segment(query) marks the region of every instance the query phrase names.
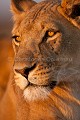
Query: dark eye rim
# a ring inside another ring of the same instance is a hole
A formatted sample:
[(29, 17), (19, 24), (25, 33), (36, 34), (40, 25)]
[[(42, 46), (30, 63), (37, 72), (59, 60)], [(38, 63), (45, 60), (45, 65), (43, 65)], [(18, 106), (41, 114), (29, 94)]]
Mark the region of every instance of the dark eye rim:
[(15, 38), (19, 37), (21, 36), (15, 35), (11, 37), (13, 38), (11, 39), (15, 39), (16, 42), (20, 43), (22, 41), (20, 41)]

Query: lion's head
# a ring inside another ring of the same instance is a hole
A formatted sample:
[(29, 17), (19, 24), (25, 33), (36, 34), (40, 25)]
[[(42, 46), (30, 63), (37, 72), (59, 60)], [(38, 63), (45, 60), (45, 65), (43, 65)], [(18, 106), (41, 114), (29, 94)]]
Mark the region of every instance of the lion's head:
[(60, 1), (54, 0), (48, 0), (37, 4), (37, 3), (31, 0), (30, 1), (22, 0), (20, 1), (12, 0), (12, 5), (11, 7), (14, 14), (14, 22), (15, 20), (13, 31), (12, 30), (13, 38), (13, 44), (15, 53), (14, 72), (14, 76), (15, 82), (20, 88), (23, 92), (25, 99), (28, 100), (45, 99), (43, 98), (47, 97), (51, 90), (52, 90), (63, 81), (69, 82), (70, 81), (66, 78), (72, 75), (75, 75), (75, 70), (79, 69), (80, 63), (80, 12), (80, 1), (78, 0), (67, 0), (63, 0), (62, 3)]

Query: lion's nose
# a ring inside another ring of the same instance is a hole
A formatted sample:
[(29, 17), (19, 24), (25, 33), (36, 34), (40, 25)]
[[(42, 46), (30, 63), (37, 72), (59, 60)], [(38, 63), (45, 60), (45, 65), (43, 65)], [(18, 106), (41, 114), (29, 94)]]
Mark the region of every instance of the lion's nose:
[(36, 64), (34, 64), (34, 65), (30, 67), (26, 67), (22, 69), (15, 69), (16, 72), (19, 73), (27, 79), (28, 79), (28, 75), (30, 71), (34, 70), (36, 68)]

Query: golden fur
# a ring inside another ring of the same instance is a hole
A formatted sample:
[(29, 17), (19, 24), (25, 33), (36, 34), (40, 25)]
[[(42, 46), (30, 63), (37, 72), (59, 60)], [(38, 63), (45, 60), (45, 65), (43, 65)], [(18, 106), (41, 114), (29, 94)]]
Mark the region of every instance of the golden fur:
[[(80, 87), (80, 21), (80, 15), (78, 12), (80, 11), (80, 0), (63, 0), (60, 4), (59, 0), (50, 0), (44, 1), (40, 3), (37, 3), (31, 0), (30, 1), (26, 0), (22, 1), (16, 0), (11, 0), (11, 8), (14, 15), (14, 25), (12, 33), (13, 37), (13, 46), (15, 54), (14, 66), (10, 78), (7, 89), (0, 103), (0, 120), (56, 120), (80, 120), (80, 93), (79, 95)], [(73, 10), (77, 11), (78, 14)]]

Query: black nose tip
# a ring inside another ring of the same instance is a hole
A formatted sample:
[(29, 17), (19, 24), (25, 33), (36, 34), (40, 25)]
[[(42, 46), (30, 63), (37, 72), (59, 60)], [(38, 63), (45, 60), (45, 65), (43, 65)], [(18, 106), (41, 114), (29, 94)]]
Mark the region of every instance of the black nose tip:
[(28, 68), (26, 67), (22, 69), (15, 69), (15, 71), (19, 73), (27, 79), (28, 79), (28, 76), (29, 72), (33, 70), (34, 68), (35, 70), (36, 65), (35, 63), (32, 67)]

